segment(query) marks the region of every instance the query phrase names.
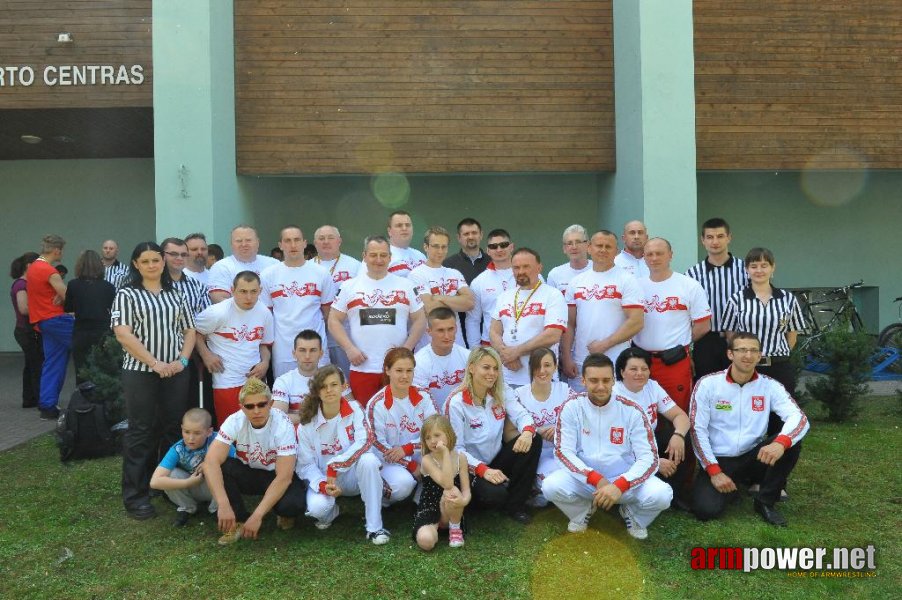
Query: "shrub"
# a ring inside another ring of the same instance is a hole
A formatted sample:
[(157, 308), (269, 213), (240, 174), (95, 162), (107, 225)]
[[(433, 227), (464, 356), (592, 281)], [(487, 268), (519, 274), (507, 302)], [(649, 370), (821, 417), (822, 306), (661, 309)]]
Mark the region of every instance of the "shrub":
[(874, 342), (867, 333), (842, 330), (834, 330), (826, 333), (814, 345), (813, 351), (819, 359), (831, 366), (825, 377), (820, 377), (807, 385), (805, 395), (812, 400), (820, 403), (826, 408), (828, 421), (843, 422), (857, 414), (857, 400), (868, 391), (867, 381), (871, 373), (870, 359), (874, 349)]
[(95, 346), (89, 355), (85, 366), (79, 374), (86, 380), (94, 383), (95, 387), (93, 394), (106, 405), (109, 418), (115, 422), (123, 418), (123, 404), (121, 380), (121, 369), (123, 357), (123, 349), (114, 336), (110, 335), (105, 338), (102, 344)]

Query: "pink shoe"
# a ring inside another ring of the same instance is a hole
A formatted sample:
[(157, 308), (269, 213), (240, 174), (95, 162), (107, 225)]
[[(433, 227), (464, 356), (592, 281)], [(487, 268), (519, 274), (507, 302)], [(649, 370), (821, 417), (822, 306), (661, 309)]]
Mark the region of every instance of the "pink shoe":
[(449, 530), (449, 546), (453, 548), (463, 547), (464, 543), (464, 538), (462, 530), (460, 527), (455, 527), (450, 529)]

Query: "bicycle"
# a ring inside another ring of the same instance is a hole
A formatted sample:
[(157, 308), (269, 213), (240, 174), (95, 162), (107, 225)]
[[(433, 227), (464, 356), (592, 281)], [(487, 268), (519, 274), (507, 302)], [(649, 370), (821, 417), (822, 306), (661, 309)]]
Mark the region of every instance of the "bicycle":
[[(899, 322), (893, 323), (884, 328), (880, 333), (878, 337), (878, 345), (880, 348), (893, 349), (902, 354), (902, 297), (897, 297), (893, 303), (899, 303)], [(886, 368), (893, 373), (902, 373), (902, 360), (899, 361), (897, 353), (897, 359)]]
[[(852, 300), (852, 291), (863, 286), (863, 279), (855, 283), (833, 289), (822, 293), (822, 297), (813, 303), (810, 299), (811, 290), (803, 290), (796, 293), (802, 302), (802, 312), (809, 329), (807, 334), (799, 341), (798, 350), (805, 359), (805, 369), (818, 362), (815, 357), (811, 356), (811, 350), (816, 347), (816, 343), (825, 333), (843, 328), (856, 332), (865, 330), (864, 324), (855, 304)], [(819, 320), (814, 312), (825, 313), (833, 313), (825, 325), (820, 325)]]

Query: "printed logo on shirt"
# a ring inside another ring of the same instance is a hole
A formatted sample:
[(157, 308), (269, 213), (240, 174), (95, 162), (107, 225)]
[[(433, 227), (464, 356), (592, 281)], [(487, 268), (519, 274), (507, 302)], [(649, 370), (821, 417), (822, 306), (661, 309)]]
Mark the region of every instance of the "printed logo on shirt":
[(315, 296), (321, 296), (322, 292), (317, 287), (315, 282), (308, 282), (301, 286), (294, 280), (290, 285), (280, 284), (280, 289), (273, 291), (271, 295), (273, 298), (294, 296), (301, 297), (314, 295)]
[(591, 436), (591, 430), (587, 428), (583, 427), (581, 431), (584, 436)]
[(624, 428), (620, 427), (611, 427), (610, 432), (610, 442), (613, 444), (623, 444), (624, 438)]
[(236, 342), (255, 342), (263, 339), (265, 330), (263, 326), (258, 326), (251, 328), (244, 324), (241, 328), (228, 328), (224, 331), (215, 331), (217, 335)]
[(275, 462), (277, 455), (276, 450), (270, 450), (264, 452), (259, 442), (255, 442), (252, 448), (245, 444), (240, 445), (236, 444), (236, 456), (246, 464), (256, 463), (267, 466)]
[(732, 404), (730, 400), (723, 399), (716, 401), (714, 406), (715, 410), (724, 411), (732, 411)]
[(408, 418), (407, 415), (403, 415), (399, 423), (399, 429), (408, 432), (412, 434), (418, 433), (420, 429), (416, 422)]
[(355, 439), (354, 427), (352, 423), (351, 425), (347, 425), (345, 428), (347, 436), (350, 442), (353, 443)]
[(342, 449), (342, 445), (340, 440), (336, 439), (332, 444), (324, 443), (321, 444), (321, 455), (325, 456), (329, 456), (336, 455), (340, 453)]
[(429, 285), (430, 293), (434, 295), (455, 295), (459, 291), (458, 282), (455, 278), (450, 280), (440, 281), (429, 281)]
[(651, 425), (655, 425), (656, 421), (657, 421), (658, 409), (656, 404), (652, 404), (648, 409), (649, 420)]
[(396, 309), (392, 308), (361, 308), (359, 311), (359, 320), (361, 326), (378, 325), (396, 325)]
[[(532, 302), (525, 307), (521, 313), (521, 317), (534, 316), (544, 316), (546, 313), (545, 307), (542, 303)], [(506, 316), (513, 317), (513, 308), (509, 306), (499, 311), (499, 316), (502, 317)]]
[(550, 411), (544, 408), (538, 413), (530, 411), (536, 427), (542, 427), (555, 424), (558, 416), (562, 407), (560, 406)]
[(495, 406), (493, 404), (492, 411), (493, 416), (497, 420), (503, 420), (506, 416), (506, 412), (503, 407)]
[(688, 307), (680, 301), (679, 296), (670, 296), (663, 299), (662, 301), (657, 294), (650, 299), (644, 300), (645, 308), (645, 312), (654, 312), (663, 313), (669, 311), (688, 311)]
[(333, 282), (338, 283), (352, 279), (351, 278), (351, 274), (347, 271), (337, 271), (333, 273)]
[(590, 287), (580, 287), (574, 294), (574, 299), (580, 299), (588, 301), (598, 301), (610, 299), (614, 299), (618, 300), (622, 299), (622, 295), (617, 289), (617, 285), (607, 285), (601, 286), (595, 284)]
[(472, 429), (479, 429), (483, 427), (482, 419), (478, 417), (474, 417), (469, 419), (469, 427)]
[(435, 374), (431, 375), (428, 387), (431, 389), (438, 389), (459, 384), (463, 381), (464, 371), (462, 368), (451, 373), (446, 372), (441, 374)]
[(393, 290), (387, 293), (384, 292), (380, 289), (376, 289), (370, 294), (365, 294), (358, 292), (358, 297), (348, 303), (348, 310), (357, 306), (370, 307), (378, 305), (387, 306), (393, 306), (397, 304), (410, 304), (405, 291), (401, 290)]
[(764, 412), (765, 398), (764, 396), (751, 396), (752, 403), (752, 407), (753, 411), (758, 412)]

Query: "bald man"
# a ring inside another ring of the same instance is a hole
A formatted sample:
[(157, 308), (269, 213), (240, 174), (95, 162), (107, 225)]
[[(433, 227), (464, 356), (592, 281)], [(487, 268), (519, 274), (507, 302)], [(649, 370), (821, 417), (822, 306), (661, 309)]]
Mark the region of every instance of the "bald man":
[(623, 242), (623, 250), (614, 258), (614, 264), (638, 279), (649, 276), (649, 270), (644, 260), (644, 248), (649, 239), (646, 226), (641, 221), (633, 220), (625, 224), (621, 238)]

